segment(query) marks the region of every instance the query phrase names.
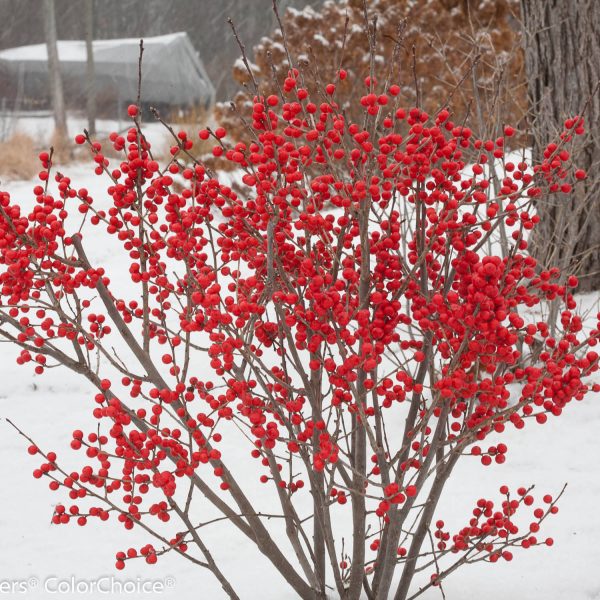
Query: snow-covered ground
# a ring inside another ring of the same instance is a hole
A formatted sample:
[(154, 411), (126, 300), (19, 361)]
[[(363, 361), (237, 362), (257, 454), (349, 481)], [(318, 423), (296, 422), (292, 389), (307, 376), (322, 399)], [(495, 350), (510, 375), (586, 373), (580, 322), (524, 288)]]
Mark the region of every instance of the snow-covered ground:
[[(140, 531), (126, 532), (114, 522), (88, 524), (84, 529), (74, 525), (56, 527), (49, 524), (54, 504), (65, 498), (48, 490), (45, 483), (33, 479), (31, 473), (40, 460), (27, 454), (27, 443), (4, 421), (7, 417), (50, 450), (68, 458), (72, 429), (91, 425), (92, 389), (81, 379), (65, 370), (52, 369), (41, 377), (33, 376), (31, 367), (20, 367), (15, 364), (16, 349), (4, 343), (0, 348), (0, 473), (4, 474), (0, 494), (0, 597), (51, 598), (104, 598), (106, 593), (54, 593), (58, 580), (89, 582), (113, 575), (117, 587), (125, 581), (152, 581), (164, 591), (110, 594), (115, 597), (219, 600), (225, 596), (212, 575), (175, 556), (162, 557), (154, 567), (135, 560), (121, 573), (114, 568), (114, 552), (151, 541)], [(510, 429), (502, 437), (509, 447), (506, 463), (483, 469), (478, 462), (465, 459), (444, 492), (441, 515), (452, 530), (465, 524), (478, 497), (498, 498), (498, 487), (502, 482), (515, 487), (534, 483), (539, 493), (557, 493), (566, 482), (569, 486), (560, 503), (560, 513), (548, 521), (541, 537), (554, 536), (555, 545), (516, 552), (512, 563), (478, 564), (459, 569), (445, 584), (447, 600), (600, 600), (600, 517), (597, 508), (600, 491), (600, 396), (591, 394), (582, 402), (569, 405), (562, 416), (541, 426), (530, 423), (521, 431)], [(292, 600), (296, 596), (253, 547), (224, 522), (207, 529), (206, 541), (229, 579), (243, 600)], [(86, 187), (101, 206), (104, 180), (95, 176), (89, 166), (74, 165), (62, 169), (78, 187)], [(93, 262), (109, 271), (121, 258), (107, 250), (100, 238), (87, 240), (88, 251)], [(12, 182), (1, 187), (11, 193), (13, 200), (30, 199), (34, 182)], [(23, 581), (23, 587), (5, 594), (4, 582)], [(597, 306), (598, 297), (588, 296), (580, 299), (586, 306)], [(431, 590), (422, 596), (426, 600), (441, 598), (439, 591)]]
[[(0, 113), (0, 131), (7, 137), (16, 132), (27, 134), (39, 145), (50, 144), (54, 128), (54, 121), (52, 115), (46, 111), (33, 112), (29, 111), (16, 115), (9, 113)], [(131, 126), (131, 120), (124, 116), (122, 120), (102, 119), (96, 119), (97, 139), (107, 138), (112, 131), (122, 132)], [(144, 124), (144, 132), (149, 142), (155, 147), (161, 148), (170, 135), (161, 124), (153, 120), (151, 122)], [(71, 138), (88, 127), (88, 119), (80, 115), (68, 114), (68, 133)], [(0, 175), (2, 168), (0, 164)]]

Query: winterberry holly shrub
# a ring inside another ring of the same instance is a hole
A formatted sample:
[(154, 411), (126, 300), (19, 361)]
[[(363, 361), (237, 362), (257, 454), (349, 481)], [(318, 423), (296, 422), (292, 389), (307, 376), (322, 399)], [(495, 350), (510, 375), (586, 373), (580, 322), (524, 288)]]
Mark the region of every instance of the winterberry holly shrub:
[[(43, 153), (33, 209), (25, 211), (6, 192), (0, 195), (0, 334), (21, 349), (17, 361), (41, 374), (50, 366), (63, 365), (97, 388), (89, 406), (99, 426), (84, 432), (76, 422), (69, 446), (82, 457), (79, 470), (64, 469), (55, 451), (30, 438), (29, 452), (40, 460), (33, 473), (64, 498), (52, 517), (56, 525), (115, 519), (125, 528), (143, 527), (150, 539), (142, 548), (115, 548), (118, 570), (137, 559), (153, 564), (170, 551), (215, 574), (229, 598), (239, 597), (205, 542), (205, 526), (228, 527), (249, 539), (302, 599), (325, 598), (330, 585), (340, 598), (414, 598), (467, 562), (511, 560), (516, 552), (551, 542), (540, 531), (546, 518), (557, 511), (557, 496), (539, 495), (527, 484), (514, 490), (500, 484), (497, 498), (473, 498), (474, 508), (457, 531), (448, 528), (437, 505), (459, 459), (491, 468), (508, 456), (501, 433), (555, 417), (592, 387), (586, 376), (598, 369), (598, 328), (584, 331), (572, 293), (577, 279), (539, 268), (527, 252), (527, 233), (538, 222), (531, 203), (586, 176), (572, 164), (568, 150), (572, 137), (583, 133), (583, 118), (572, 118), (538, 165), (504, 154), (512, 128), (496, 139), (478, 140), (445, 109), (432, 114), (399, 105), (399, 86), (369, 78), (354, 84), (363, 114), (359, 122), (349, 122), (336, 102), (336, 81), (309, 97), (298, 71), (291, 69), (279, 94), (255, 96), (247, 141), (229, 144), (225, 129), (199, 131), (200, 138), (214, 141), (214, 153), (235, 165), (242, 191), (238, 193), (188, 155), (193, 140), (176, 130), (169, 161), (156, 160), (144, 135), (137, 106), (128, 108), (133, 123), (126, 135), (111, 134), (110, 141), (121, 160), (105, 158), (101, 145), (82, 133), (75, 142), (89, 146), (98, 176), (106, 178), (106, 194), (98, 199), (53, 168), (51, 154)], [(89, 257), (88, 243), (100, 236), (121, 259), (112, 273)], [(554, 329), (534, 309), (550, 301), (562, 306), (560, 322)], [(415, 590), (413, 580), (417, 568), (426, 572), (431, 582)], [(479, 156), (476, 164), (465, 164), (464, 152)], [(503, 235), (509, 251), (501, 253), (496, 239)]]

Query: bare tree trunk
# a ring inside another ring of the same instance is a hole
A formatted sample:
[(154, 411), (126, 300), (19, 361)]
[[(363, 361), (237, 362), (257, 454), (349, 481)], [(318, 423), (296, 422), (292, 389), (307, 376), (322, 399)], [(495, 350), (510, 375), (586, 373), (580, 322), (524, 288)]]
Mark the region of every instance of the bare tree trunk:
[(580, 141), (573, 156), (575, 164), (587, 171), (587, 180), (574, 184), (574, 193), (568, 196), (559, 193), (546, 196), (536, 204), (541, 219), (531, 239), (531, 252), (544, 267), (555, 265), (569, 272), (579, 274), (581, 291), (600, 289), (600, 200), (598, 168), (600, 164), (600, 98), (597, 85), (600, 80), (600, 3), (596, 0), (521, 0), (524, 29), (525, 55), (533, 120), (533, 145), (534, 157), (540, 154), (548, 143), (557, 139), (566, 118), (581, 115), (584, 110), (586, 134)]
[(57, 45), (57, 39), (54, 0), (44, 0), (44, 23), (48, 60), (49, 83), (51, 91), (56, 133), (63, 139), (67, 136), (67, 130), (65, 106)]
[(85, 19), (86, 51), (87, 62), (86, 65), (86, 108), (88, 123), (88, 130), (91, 135), (95, 135), (96, 131), (96, 103), (95, 74), (93, 50), (94, 28), (94, 0), (86, 0), (85, 5)]
[[(315, 477), (316, 489), (313, 493), (313, 510), (314, 514), (313, 541), (314, 565), (315, 575), (318, 587), (315, 593), (315, 598), (326, 598), (326, 545), (323, 518), (322, 514), (325, 491), (325, 478), (323, 472), (316, 472)], [(313, 421), (317, 422), (322, 419), (322, 406), (323, 400), (321, 390), (321, 383), (322, 373), (314, 369), (311, 373), (311, 396)], [(319, 446), (319, 431), (315, 429), (313, 440), (314, 448)], [(321, 359), (320, 354), (311, 353), (311, 359)]]

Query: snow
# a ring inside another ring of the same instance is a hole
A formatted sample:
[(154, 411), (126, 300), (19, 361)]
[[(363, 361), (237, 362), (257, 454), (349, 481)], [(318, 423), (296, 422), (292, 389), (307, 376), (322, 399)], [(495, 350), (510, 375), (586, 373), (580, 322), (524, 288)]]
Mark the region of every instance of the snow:
[[(173, 554), (162, 557), (155, 568), (135, 560), (123, 573), (114, 569), (114, 552), (150, 541), (143, 531), (125, 531), (114, 522), (89, 524), (83, 530), (75, 525), (57, 527), (49, 524), (54, 504), (65, 498), (49, 491), (44, 483), (31, 477), (40, 460), (25, 453), (28, 444), (11, 428), (5, 419), (11, 420), (47, 449), (55, 450), (67, 462), (80, 459), (68, 449), (73, 428), (91, 429), (92, 388), (67, 370), (51, 369), (41, 377), (33, 376), (30, 368), (15, 365), (16, 349), (6, 343), (0, 346), (0, 379), (4, 382), (0, 392), (0, 470), (5, 475), (0, 491), (0, 529), (4, 543), (0, 555), (0, 581), (21, 580), (38, 585), (29, 589), (26, 598), (104, 598), (106, 594), (53, 594), (44, 590), (44, 582), (54, 585), (53, 577), (91, 581), (108, 575), (119, 582), (145, 580), (163, 583), (165, 590), (155, 596), (167, 599), (203, 598), (217, 600), (225, 597), (214, 577)], [(569, 484), (557, 515), (548, 521), (541, 537), (554, 536), (555, 546), (516, 552), (513, 562), (493, 565), (481, 563), (460, 568), (444, 585), (448, 600), (504, 600), (508, 598), (532, 600), (591, 600), (600, 598), (600, 582), (595, 572), (600, 561), (600, 521), (597, 509), (600, 487), (598, 468), (600, 457), (600, 394), (591, 394), (582, 402), (569, 405), (559, 419), (552, 419), (544, 426), (528, 424), (524, 431), (509, 429), (502, 437), (509, 447), (506, 463), (483, 469), (475, 460), (464, 459), (445, 490), (440, 514), (451, 530), (465, 524), (478, 497), (496, 497), (501, 482), (513, 487), (535, 483), (537, 493), (557, 493), (565, 482)], [(253, 546), (224, 522), (206, 528), (206, 543), (243, 600), (292, 600), (296, 596)], [(111, 252), (104, 237), (100, 235), (84, 240), (92, 263), (113, 272), (123, 266), (120, 254)], [(80, 164), (62, 168), (78, 187), (86, 187), (98, 203), (102, 204), (106, 182), (93, 174), (91, 166)], [(16, 200), (31, 203), (32, 180), (1, 185)], [(239, 467), (237, 473), (254, 496), (265, 494), (253, 471), (246, 472)], [(594, 317), (600, 296), (594, 293), (580, 298), (583, 310)], [(248, 448), (241, 445), (233, 451), (245, 468)], [(147, 599), (154, 594), (140, 593), (122, 594), (128, 598)], [(421, 597), (427, 600), (441, 598), (438, 591), (431, 590)]]
[(293, 17), (303, 17), (307, 19), (316, 19), (321, 17), (309, 4), (300, 10), (293, 7), (288, 7), (287, 12)]
[[(50, 145), (54, 130), (54, 119), (49, 112), (39, 113), (25, 112), (17, 115), (0, 114), (0, 122), (6, 120), (7, 124), (0, 129), (5, 132), (6, 137), (15, 132), (27, 134), (40, 146)], [(124, 117), (122, 120), (106, 119), (96, 119), (96, 134), (95, 139), (105, 139), (112, 131), (122, 132), (130, 127), (132, 122)], [(144, 124), (144, 133), (153, 148), (161, 148), (170, 135), (161, 123), (154, 121)], [(68, 114), (68, 131), (71, 138), (88, 127), (88, 122), (86, 117), (78, 115)], [(2, 167), (0, 164), (0, 180), (5, 180), (2, 176)]]
[[(237, 58), (233, 65), (233, 69), (236, 71), (240, 71), (247, 72), (246, 64), (242, 58)], [(259, 69), (257, 65), (249, 61), (248, 62), (248, 66), (253, 72), (257, 72)]]
[[(47, 49), (46, 44), (36, 44), (7, 49), (0, 52), (0, 61), (47, 61)], [(59, 60), (65, 62), (86, 62), (87, 58), (85, 41), (77, 40), (59, 40), (57, 46)], [(139, 38), (120, 38), (122, 39), (93, 40), (94, 53), (104, 50), (133, 46), (138, 47), (140, 42)], [(166, 46), (182, 36), (186, 36), (185, 31), (169, 34), (144, 38), (144, 45), (146, 49), (151, 46)]]
[(286, 53), (285, 46), (282, 44), (277, 42), (273, 42), (270, 46), (272, 52), (284, 54)]
[(329, 47), (330, 44), (328, 40), (321, 34), (315, 34), (313, 37), (314, 41), (320, 44), (325, 47)]

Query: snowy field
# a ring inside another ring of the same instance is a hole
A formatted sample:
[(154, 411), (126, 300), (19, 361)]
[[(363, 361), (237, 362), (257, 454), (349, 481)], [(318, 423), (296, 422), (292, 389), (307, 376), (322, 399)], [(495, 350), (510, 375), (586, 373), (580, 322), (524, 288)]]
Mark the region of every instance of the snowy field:
[[(54, 128), (54, 123), (52, 115), (46, 111), (38, 112), (25, 112), (15, 116), (8, 113), (0, 113), (0, 130), (6, 138), (15, 132), (27, 134), (38, 144), (50, 144)], [(105, 138), (113, 131), (121, 132), (131, 126), (130, 119), (124, 118), (122, 120), (96, 119), (97, 139)], [(158, 122), (152, 121), (144, 125), (144, 131), (147, 138), (153, 147), (162, 148), (169, 136), (162, 125)], [(69, 115), (68, 122), (68, 130), (71, 140), (77, 134), (82, 132), (88, 125), (87, 118), (81, 116)], [(0, 180), (5, 180), (2, 176), (2, 168), (0, 164)]]
[[(108, 594), (98, 593), (81, 594), (55, 593), (58, 580), (91, 581), (114, 576), (116, 585), (128, 581), (154, 581), (155, 593), (113, 593), (112, 597), (217, 600), (225, 596), (212, 575), (175, 556), (161, 557), (156, 567), (134, 560), (121, 572), (114, 568), (114, 552), (150, 541), (147, 535), (135, 530), (127, 532), (115, 522), (91, 523), (82, 529), (74, 525), (56, 527), (49, 524), (54, 504), (64, 500), (64, 496), (50, 492), (43, 481), (34, 480), (31, 473), (40, 460), (27, 454), (27, 443), (6, 423), (7, 417), (47, 449), (67, 458), (72, 454), (68, 447), (73, 429), (92, 424), (93, 391), (87, 383), (65, 370), (52, 369), (40, 377), (33, 375), (31, 366), (20, 367), (15, 364), (16, 349), (6, 344), (0, 346), (0, 472), (5, 474), (0, 491), (0, 581), (22, 581), (24, 586), (8, 594), (0, 586), (0, 598), (104, 598)], [(463, 460), (444, 492), (439, 515), (452, 531), (465, 524), (478, 497), (497, 498), (499, 484), (514, 486), (536, 484), (536, 492), (557, 494), (565, 483), (569, 485), (559, 505), (561, 511), (547, 522), (539, 537), (553, 536), (555, 546), (516, 551), (512, 563), (480, 563), (459, 569), (444, 585), (447, 600), (600, 600), (600, 516), (597, 508), (600, 488), (600, 394), (590, 395), (582, 402), (568, 405), (561, 417), (542, 426), (529, 422), (522, 432), (509, 427), (503, 438), (509, 448), (506, 463), (483, 469), (477, 461)], [(223, 522), (206, 530), (206, 542), (239, 596), (245, 600), (292, 600), (296, 596), (246, 540)], [(86, 187), (101, 206), (105, 180), (94, 175), (89, 165), (74, 165), (60, 169), (71, 176), (75, 187)], [(86, 243), (91, 262), (110, 271), (121, 259), (101, 242), (88, 237)], [(10, 191), (13, 201), (30, 203), (35, 182), (3, 182), (0, 189)], [(594, 316), (598, 309), (598, 295), (579, 298)], [(441, 598), (440, 591), (431, 590), (422, 596), (425, 600)]]

